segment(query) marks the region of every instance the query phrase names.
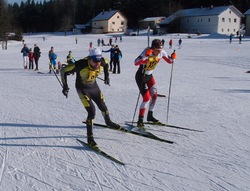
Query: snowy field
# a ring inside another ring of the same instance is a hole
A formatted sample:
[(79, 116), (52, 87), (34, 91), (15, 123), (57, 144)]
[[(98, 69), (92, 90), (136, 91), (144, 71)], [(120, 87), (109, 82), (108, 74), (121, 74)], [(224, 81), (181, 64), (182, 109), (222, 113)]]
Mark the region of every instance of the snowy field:
[[(77, 142), (76, 138), (86, 140), (86, 128), (82, 121), (86, 119), (86, 112), (81, 103), (74, 88), (75, 76), (68, 76), (68, 82), (70, 89), (67, 100), (61, 93), (62, 89), (54, 74), (48, 74), (48, 52), (52, 45), (58, 56), (57, 61), (64, 62), (70, 49), (75, 58), (79, 59), (88, 55), (88, 45), (91, 40), (96, 47), (97, 38), (104, 38), (106, 43), (109, 37), (104, 35), (77, 35), (78, 43), (75, 43), (75, 35), (46, 34), (24, 35), (25, 41), (30, 49), (36, 42), (43, 52), (39, 62), (39, 70), (47, 74), (39, 74), (32, 70), (23, 70), (21, 49), (23, 42), (9, 42), (7, 50), (0, 50), (0, 89), (0, 191), (6, 191), (154, 191), (250, 191), (250, 74), (244, 72), (250, 70), (250, 39), (245, 37), (240, 45), (235, 37), (230, 45), (229, 38), (204, 36), (189, 38), (185, 35), (151, 36), (151, 40), (155, 38), (165, 39), (165, 49), (169, 55), (176, 48), (177, 57), (173, 70), (170, 105), (168, 120), (169, 124), (201, 130), (205, 132), (195, 132), (176, 129), (166, 127), (146, 126), (147, 130), (162, 138), (174, 141), (173, 145), (117, 131), (96, 127), (94, 129), (95, 140), (103, 150), (125, 163), (124, 166), (115, 163), (82, 146)], [(117, 42), (123, 54), (121, 65), (121, 74), (110, 74), (111, 86), (106, 86), (103, 81), (98, 80), (99, 85), (103, 92), (112, 120), (122, 124), (133, 119), (138, 95), (138, 91), (134, 78), (137, 67), (132, 64), (134, 60), (148, 44), (146, 36), (125, 36), (122, 43)], [(170, 65), (161, 60), (154, 73), (158, 88), (158, 93), (168, 95), (171, 69)], [(166, 123), (168, 98), (159, 97), (156, 104), (155, 117)], [(105, 123), (98, 108), (95, 123)], [(168, 49), (168, 40), (173, 37), (174, 45), (172, 49)], [(180, 50), (176, 44), (180, 36), (184, 43)], [(109, 53), (103, 53), (105, 57), (109, 58)], [(110, 47), (104, 46), (101, 50), (106, 50)], [(138, 108), (135, 115), (137, 121)], [(41, 40), (44, 35), (46, 40)]]

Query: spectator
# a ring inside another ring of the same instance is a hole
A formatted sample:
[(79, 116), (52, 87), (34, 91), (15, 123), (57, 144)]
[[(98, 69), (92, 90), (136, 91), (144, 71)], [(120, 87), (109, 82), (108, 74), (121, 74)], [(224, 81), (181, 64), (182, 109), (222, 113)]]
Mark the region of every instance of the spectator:
[(120, 61), (122, 57), (122, 53), (119, 48), (117, 44), (115, 47), (114, 54), (113, 63), (114, 67), (113, 69), (113, 73), (116, 74), (116, 69), (117, 67), (117, 72), (119, 75), (121, 71), (120, 68)]
[(29, 69), (33, 69), (34, 67), (34, 54), (31, 48), (30, 47), (28, 58), (29, 56)]
[(169, 49), (173, 48), (172, 47), (173, 41), (174, 40), (170, 39), (169, 44)]
[(49, 73), (51, 73), (51, 70), (55, 69), (57, 74), (58, 73), (59, 73), (57, 66), (57, 61), (56, 63), (57, 56), (55, 52), (54, 53), (54, 49), (55, 48), (51, 47), (51, 51), (50, 49), (48, 56), (49, 56), (50, 63), (49, 61)]
[(182, 43), (182, 39), (180, 38), (178, 42), (179, 50), (181, 47)]
[(72, 54), (72, 50), (71, 52), (70, 50), (67, 56), (67, 62), (68, 64), (72, 64), (76, 61), (75, 60)]
[(109, 52), (110, 52), (110, 59), (109, 66), (109, 70), (112, 71), (112, 67), (114, 60), (114, 49), (115, 51), (114, 44), (113, 46), (112, 44), (110, 49), (105, 51), (104, 50), (101, 52), (106, 52), (104, 53)]
[(36, 67), (35, 70), (36, 72), (38, 69), (38, 62), (41, 55), (40, 48), (36, 45), (38, 44), (34, 44), (34, 59)]
[(22, 50), (21, 48), (21, 53), (23, 53), (23, 65), (24, 69), (28, 69), (27, 68), (29, 61), (28, 54), (29, 56), (29, 49), (26, 44), (24, 44)]

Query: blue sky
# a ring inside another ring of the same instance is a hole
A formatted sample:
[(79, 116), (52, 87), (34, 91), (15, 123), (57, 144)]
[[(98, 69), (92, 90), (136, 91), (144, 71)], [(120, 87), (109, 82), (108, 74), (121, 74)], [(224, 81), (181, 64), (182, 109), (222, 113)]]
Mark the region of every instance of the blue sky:
[[(16, 3), (20, 4), (22, 2), (20, 1), (26, 2), (27, 0), (7, 0), (8, 5), (9, 4), (12, 4), (16, 2)], [(45, 0), (33, 0), (36, 2), (41, 2), (39, 1), (43, 2)]]

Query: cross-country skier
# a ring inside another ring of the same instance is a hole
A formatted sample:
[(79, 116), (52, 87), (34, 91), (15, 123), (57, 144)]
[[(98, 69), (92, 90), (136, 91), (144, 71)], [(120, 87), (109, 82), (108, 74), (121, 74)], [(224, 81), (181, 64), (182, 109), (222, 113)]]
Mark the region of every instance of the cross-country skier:
[(93, 134), (93, 123), (95, 116), (96, 112), (95, 107), (93, 102), (95, 102), (98, 107), (101, 111), (105, 121), (106, 125), (115, 128), (120, 128), (119, 124), (117, 124), (111, 121), (108, 109), (105, 103), (103, 95), (96, 81), (97, 77), (101, 72), (104, 68), (104, 83), (109, 85), (108, 61), (102, 57), (102, 53), (100, 49), (93, 48), (90, 51), (88, 56), (73, 63), (69, 65), (64, 65), (61, 71), (61, 79), (63, 84), (63, 88), (62, 93), (67, 97), (69, 89), (67, 82), (67, 75), (71, 74), (75, 72), (76, 74), (76, 80), (75, 87), (81, 101), (86, 110), (87, 110), (88, 114), (86, 122), (87, 126), (87, 141), (89, 145), (94, 147), (98, 144), (94, 141)]
[(147, 117), (147, 121), (155, 122), (155, 123), (159, 122), (159, 120), (155, 118), (154, 119), (153, 112), (157, 97), (157, 91), (156, 84), (155, 80), (153, 76), (153, 72), (157, 65), (161, 59), (162, 57), (167, 63), (171, 64), (173, 63), (173, 59), (167, 55), (167, 54), (162, 48), (162, 43), (160, 39), (153, 39), (152, 43), (150, 48), (146, 48), (135, 60), (135, 65), (139, 67), (136, 73), (135, 78), (140, 92), (142, 96), (143, 100), (140, 106), (139, 117), (136, 125), (142, 129), (144, 129), (144, 125), (143, 120), (146, 109), (146, 108), (149, 104), (149, 107)]

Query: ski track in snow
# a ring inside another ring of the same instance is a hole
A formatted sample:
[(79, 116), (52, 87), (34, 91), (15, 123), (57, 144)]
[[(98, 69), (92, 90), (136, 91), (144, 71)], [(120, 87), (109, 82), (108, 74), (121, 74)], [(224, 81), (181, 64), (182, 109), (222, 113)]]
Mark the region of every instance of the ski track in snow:
[[(88, 54), (88, 47), (89, 41), (97, 42), (97, 35), (79, 35), (77, 46), (74, 41), (75, 35), (66, 36), (46, 34), (47, 41), (42, 42), (42, 35), (28, 35), (24, 37), (29, 47), (38, 42), (42, 52), (40, 62), (40, 70), (46, 74), (39, 74), (33, 71), (22, 69), (21, 42), (10, 42), (7, 51), (0, 51), (2, 60), (0, 64), (0, 84), (2, 89), (0, 99), (0, 146), (0, 190), (21, 190), (84, 191), (94, 190), (107, 191), (111, 190), (148, 191), (246, 191), (250, 190), (250, 168), (249, 161), (250, 153), (249, 149), (250, 131), (248, 127), (250, 121), (249, 102), (249, 74), (243, 73), (250, 69), (249, 60), (249, 54), (244, 52), (250, 44), (247, 40), (240, 45), (236, 43), (229, 44), (227, 39), (188, 39), (183, 35), (183, 49), (176, 49), (178, 57), (174, 65), (173, 81), (171, 92), (169, 122), (174, 125), (202, 130), (202, 133), (148, 125), (145, 127), (152, 133), (162, 138), (174, 141), (172, 145), (126, 133), (98, 127), (94, 128), (95, 139), (104, 151), (125, 163), (125, 166), (117, 164), (78, 144), (76, 138), (86, 140), (86, 126), (80, 122), (86, 119), (86, 112), (81, 104), (74, 88), (74, 82), (75, 76), (68, 76), (68, 82), (70, 89), (67, 100), (61, 93), (62, 88), (53, 74), (47, 74), (48, 68), (47, 52), (53, 45), (61, 63), (65, 58), (70, 48), (74, 54), (75, 58), (81, 58)], [(98, 81), (106, 100), (112, 119), (118, 122), (131, 121), (135, 110), (138, 90), (133, 77), (138, 67), (133, 67), (133, 61), (147, 44), (145, 35), (138, 37), (124, 37), (124, 42), (119, 44), (123, 53), (121, 75), (110, 74), (111, 86), (105, 86), (102, 81)], [(159, 63), (154, 74), (160, 94), (168, 95), (169, 77), (171, 66), (167, 64)], [(166, 122), (167, 97), (157, 99), (155, 114), (162, 122)], [(96, 122), (104, 123), (100, 111), (96, 109)], [(178, 35), (173, 35), (174, 40), (180, 39)], [(103, 54), (109, 59), (109, 52)], [(174, 50), (165, 49), (169, 54)], [(138, 107), (135, 115), (137, 120)], [(108, 36), (102, 36), (106, 41)], [(110, 47), (100, 47), (106, 50)], [(136, 47), (132, 52), (130, 47)], [(167, 40), (171, 36), (164, 36)]]

